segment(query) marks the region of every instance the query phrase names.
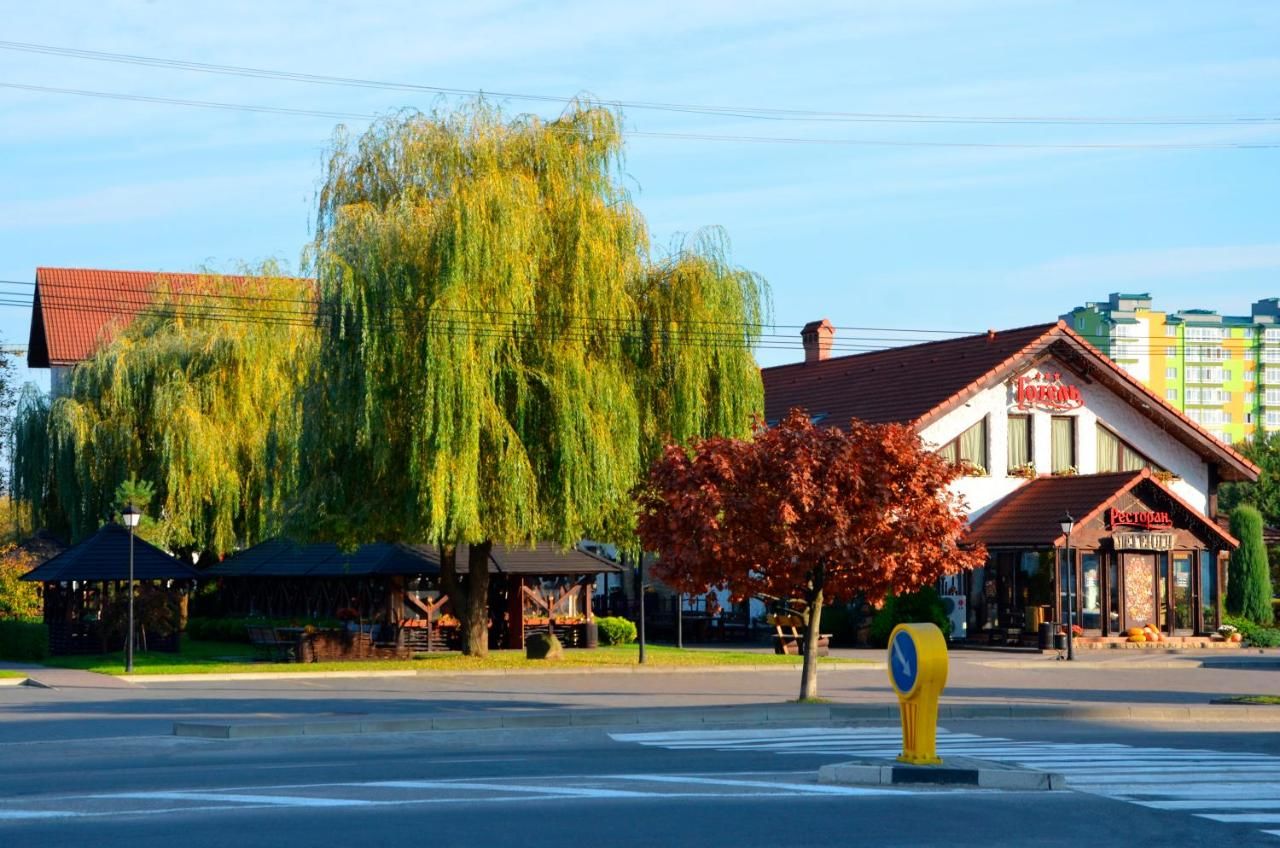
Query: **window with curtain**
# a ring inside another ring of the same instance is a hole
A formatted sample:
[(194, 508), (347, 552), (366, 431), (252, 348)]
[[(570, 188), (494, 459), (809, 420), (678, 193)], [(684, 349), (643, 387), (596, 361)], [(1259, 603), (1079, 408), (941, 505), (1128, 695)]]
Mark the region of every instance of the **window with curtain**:
[(1024, 415), (1009, 415), (1008, 420), (1008, 468), (1010, 472), (1021, 467), (1028, 467), (1033, 460), (1031, 437), (1032, 420), (1030, 416)]
[(1075, 438), (1075, 418), (1067, 416), (1054, 416), (1051, 421), (1051, 469), (1053, 473), (1068, 472), (1075, 469), (1076, 463)]
[(1099, 473), (1119, 471), (1135, 471), (1147, 468), (1153, 471), (1165, 471), (1161, 467), (1151, 461), (1106, 427), (1098, 424), (1096, 428), (1097, 438), (1097, 469)]
[(939, 455), (953, 464), (967, 464), (984, 475), (987, 470), (987, 421), (985, 417), (937, 451)]

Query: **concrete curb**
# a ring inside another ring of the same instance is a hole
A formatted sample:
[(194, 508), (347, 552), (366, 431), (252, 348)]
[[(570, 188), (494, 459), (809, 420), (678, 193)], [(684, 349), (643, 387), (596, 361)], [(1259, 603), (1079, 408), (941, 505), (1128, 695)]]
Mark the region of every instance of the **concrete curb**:
[[(407, 669), (379, 671), (251, 672), (201, 674), (200, 673), (114, 676), (133, 684), (213, 681), (220, 682), (255, 680), (266, 680), (421, 677), (511, 677), (561, 675), (652, 674), (698, 674), (734, 672), (785, 672), (795, 674), (801, 671), (800, 665), (751, 664), (728, 666), (683, 666), (675, 667), (653, 666), (606, 666), (563, 668), (550, 667), (546, 670), (494, 669), (447, 671)], [(885, 663), (838, 663), (818, 665), (822, 674), (841, 671), (885, 671)]]
[[(558, 710), (523, 714), (495, 713), (470, 715), (301, 720), (274, 722), (175, 722), (172, 735), (210, 739), (243, 739), (335, 735), (501, 729), (702, 726), (816, 723), (838, 726), (850, 722), (897, 722), (899, 717), (897, 704), (834, 705), (785, 703), (781, 704), (689, 709)], [(969, 719), (1115, 721), (1280, 722), (1280, 711), (1273, 707), (1240, 705), (1161, 707), (1009, 704), (959, 704), (940, 706), (939, 719), (952, 721)]]
[(988, 668), (1051, 670), (1055, 672), (1078, 670), (1161, 670), (1176, 669), (1185, 670), (1208, 669), (1251, 670), (1265, 670), (1280, 669), (1280, 658), (1247, 659), (1243, 658), (1189, 657), (1181, 659), (1168, 659), (1148, 661), (1125, 660), (1107, 661), (1078, 660), (1070, 662), (1012, 660), (1006, 661), (980, 661), (972, 664)]
[(0, 678), (0, 687), (9, 686), (20, 686), (26, 684), (29, 678), (21, 677), (16, 677), (10, 678), (6, 677), (4, 678)]
[(909, 765), (890, 760), (859, 760), (822, 766), (818, 773), (818, 783), (829, 784), (880, 786), (922, 784), (942, 786), (962, 786), (1015, 791), (1065, 789), (1066, 783), (1064, 775), (969, 758), (948, 758), (943, 764), (936, 766)]

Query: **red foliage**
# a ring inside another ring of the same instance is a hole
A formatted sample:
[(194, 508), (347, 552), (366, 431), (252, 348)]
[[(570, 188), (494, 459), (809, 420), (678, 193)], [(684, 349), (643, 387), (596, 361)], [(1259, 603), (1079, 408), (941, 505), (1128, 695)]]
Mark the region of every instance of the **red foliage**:
[(788, 598), (847, 600), (859, 592), (876, 604), (889, 592), (907, 593), (931, 584), (943, 575), (975, 567), (985, 560), (984, 549), (962, 549), (957, 545), (967, 526), (962, 501), (947, 488), (961, 471), (925, 448), (911, 427), (896, 424), (870, 425), (854, 420), (848, 431), (814, 426), (806, 413), (794, 409), (779, 426), (758, 431), (753, 441), (714, 437), (697, 443), (690, 450), (670, 445), (654, 464), (640, 496), (639, 535), (646, 548), (658, 553), (657, 575), (683, 591), (702, 592), (710, 585), (729, 588), (737, 597), (760, 595)]

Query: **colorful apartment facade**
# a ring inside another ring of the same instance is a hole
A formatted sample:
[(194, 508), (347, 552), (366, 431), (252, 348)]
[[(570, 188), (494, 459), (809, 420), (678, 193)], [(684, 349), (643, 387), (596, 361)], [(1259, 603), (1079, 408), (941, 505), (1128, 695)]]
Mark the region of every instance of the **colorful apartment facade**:
[(1191, 309), (1169, 312), (1154, 309), (1151, 295), (1112, 293), (1106, 302), (1089, 302), (1061, 316), (1066, 323), (1154, 392), (1228, 445), (1249, 439), (1259, 428), (1280, 430), (1280, 297), (1255, 301), (1248, 316), (1222, 315), (1211, 310)]

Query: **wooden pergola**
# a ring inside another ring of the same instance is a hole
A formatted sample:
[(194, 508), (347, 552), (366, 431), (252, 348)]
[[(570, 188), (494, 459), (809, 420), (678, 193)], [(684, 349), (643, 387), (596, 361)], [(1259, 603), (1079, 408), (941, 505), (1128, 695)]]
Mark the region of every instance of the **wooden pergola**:
[[(361, 624), (376, 627), (384, 643), (396, 645), (397, 653), (454, 649), (460, 644), (458, 622), (441, 587), (439, 551), (433, 546), (375, 542), (346, 553), (333, 544), (300, 544), (277, 538), (245, 550), (208, 569), (203, 576), (217, 581), (223, 613), (314, 620), (334, 617), (339, 609), (354, 611)], [(623, 568), (612, 561), (576, 548), (564, 549), (550, 542), (527, 548), (495, 545), (490, 557), (490, 645), (496, 648), (522, 648), (528, 634), (553, 631), (569, 646), (595, 646), (592, 602), (597, 574), (622, 573)], [(459, 573), (467, 573), (466, 545), (457, 551)]]
[[(111, 522), (87, 539), (58, 554), (23, 576), (24, 581), (42, 583), (44, 619), (48, 632), (50, 653), (56, 655), (110, 652), (122, 648), (128, 628), (122, 613), (127, 606), (130, 557), (130, 532), (122, 526)], [(136, 615), (140, 646), (149, 650), (177, 652), (186, 596), (200, 576), (195, 569), (142, 539), (134, 537), (132, 549)]]

